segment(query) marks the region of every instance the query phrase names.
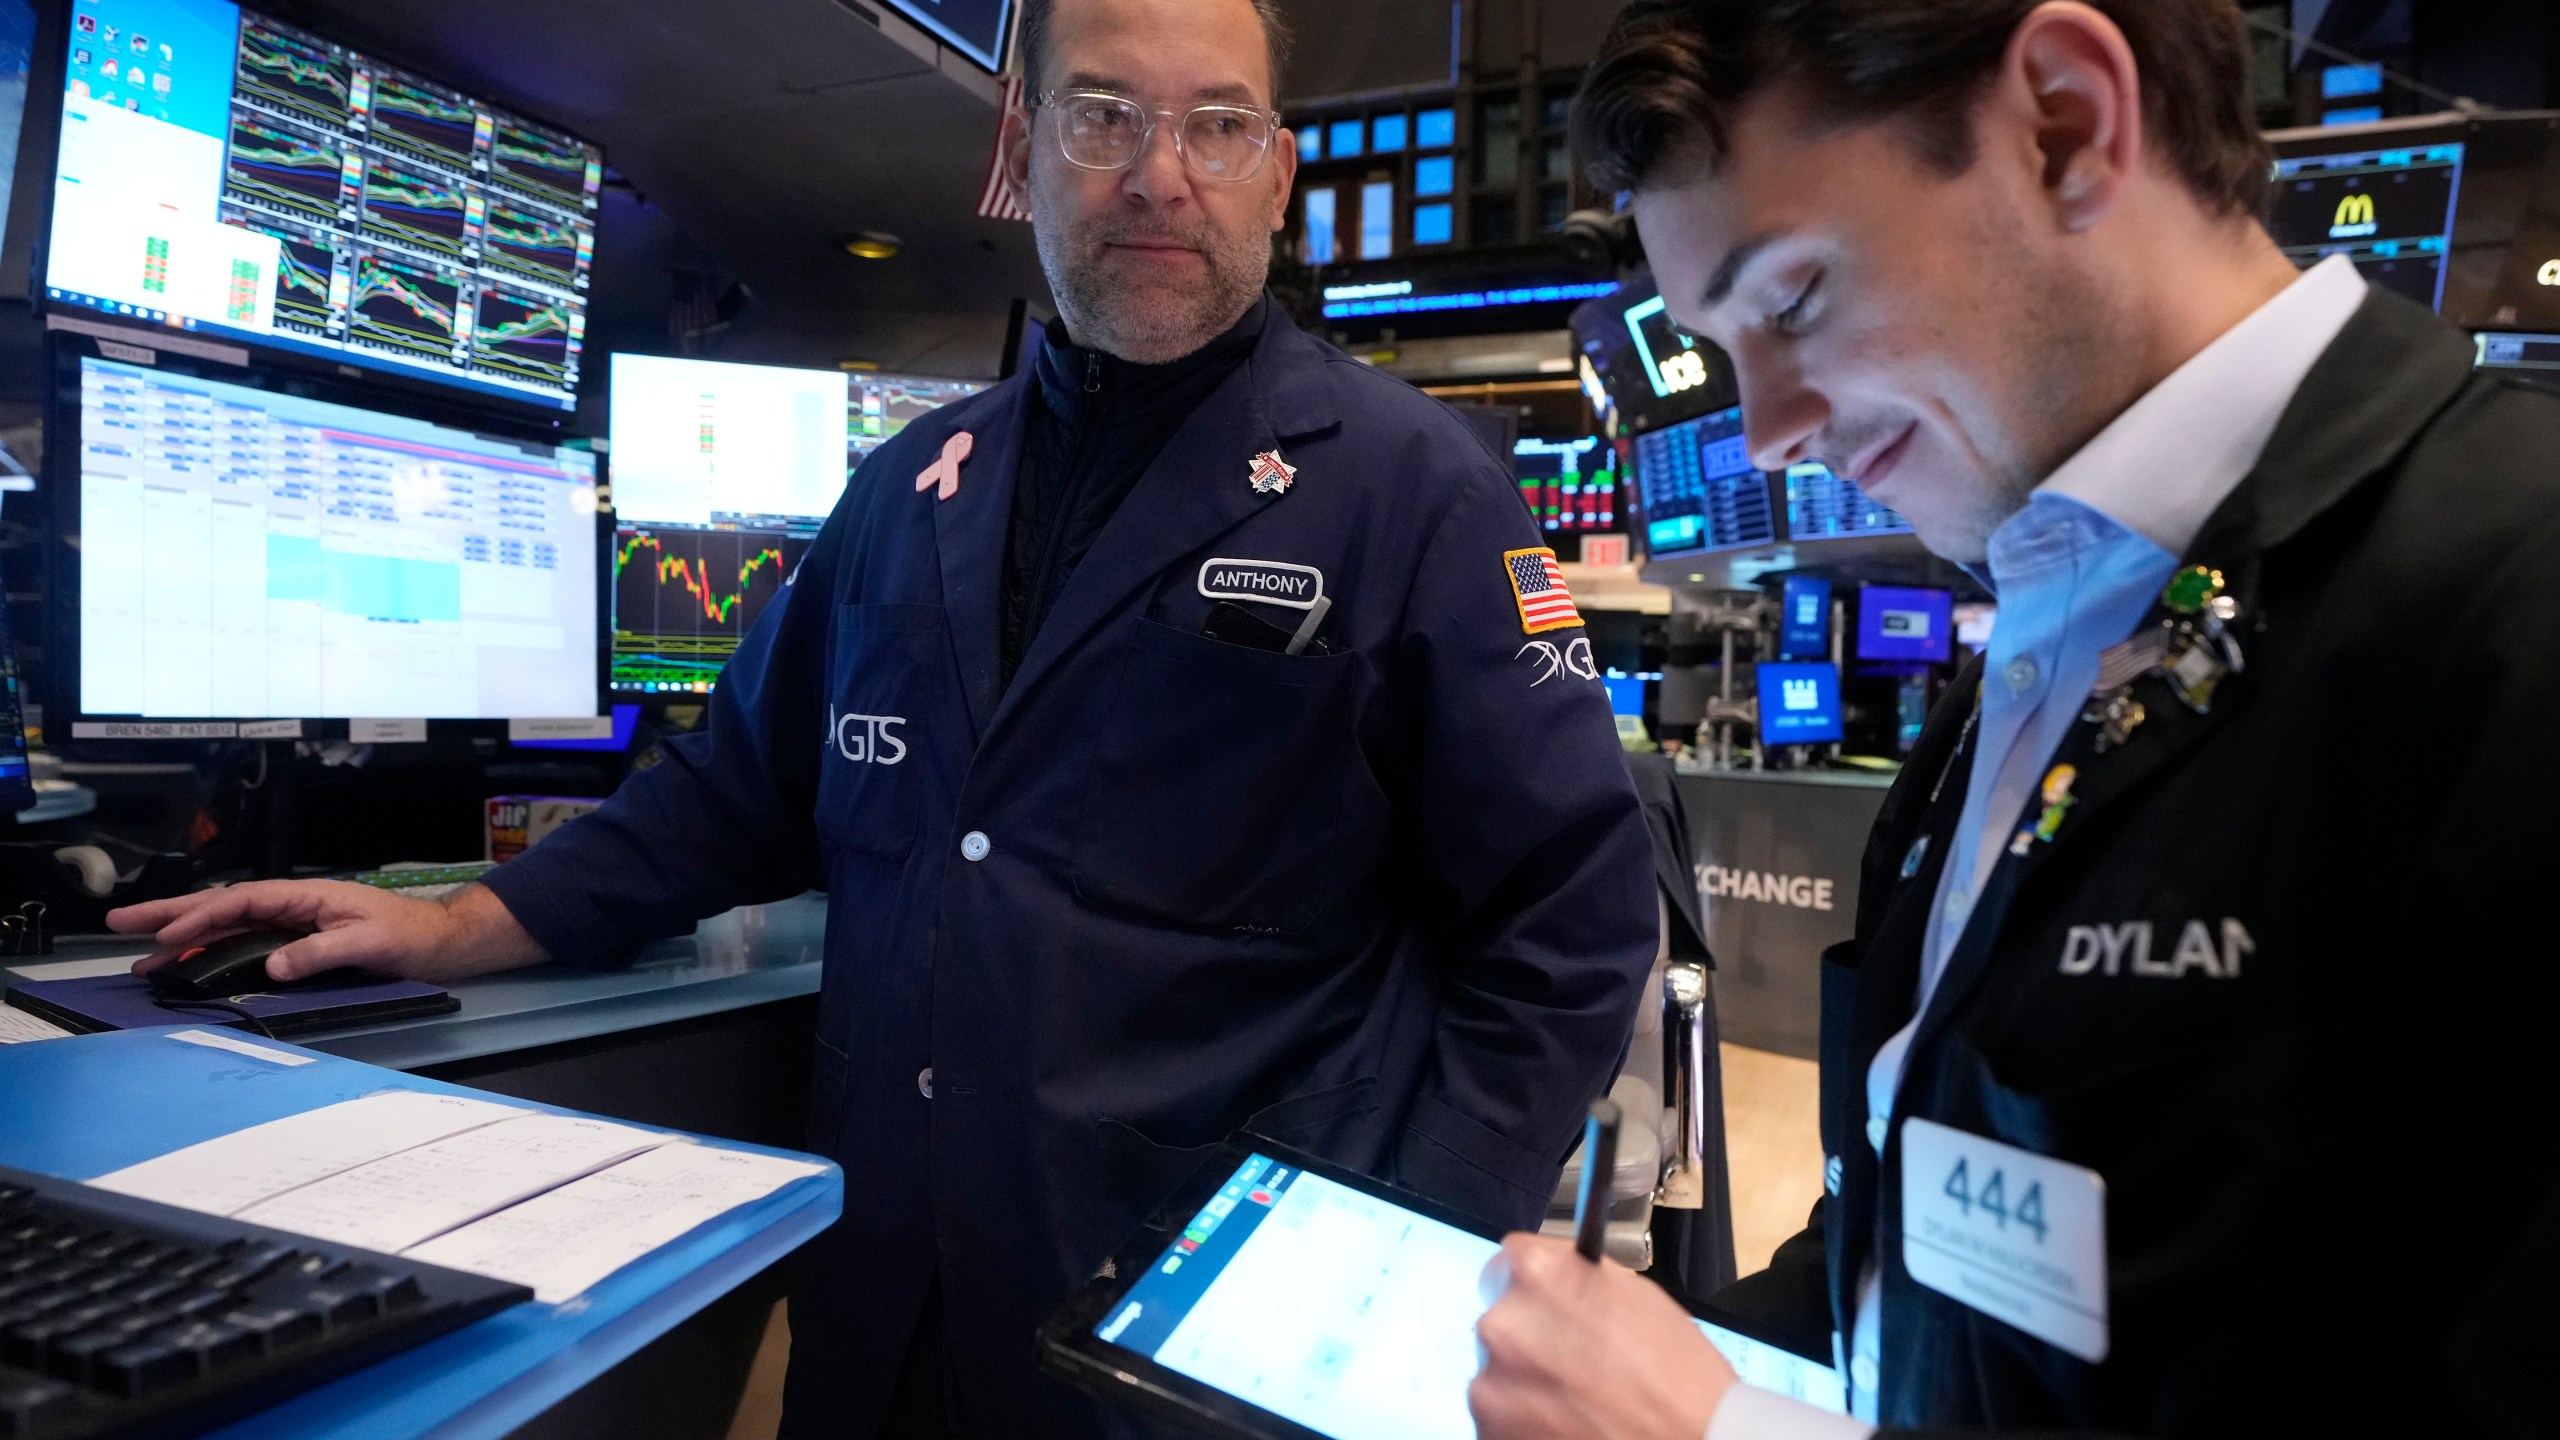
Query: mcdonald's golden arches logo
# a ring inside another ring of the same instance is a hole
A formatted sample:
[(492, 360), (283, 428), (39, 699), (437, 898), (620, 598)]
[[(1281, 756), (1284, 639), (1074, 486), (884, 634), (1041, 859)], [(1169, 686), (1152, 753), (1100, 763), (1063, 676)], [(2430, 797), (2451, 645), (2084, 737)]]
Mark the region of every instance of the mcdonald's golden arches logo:
[(2375, 235), (2378, 230), (2375, 201), (2370, 193), (2358, 192), (2343, 196), (2336, 209), (2330, 234), (2334, 240)]

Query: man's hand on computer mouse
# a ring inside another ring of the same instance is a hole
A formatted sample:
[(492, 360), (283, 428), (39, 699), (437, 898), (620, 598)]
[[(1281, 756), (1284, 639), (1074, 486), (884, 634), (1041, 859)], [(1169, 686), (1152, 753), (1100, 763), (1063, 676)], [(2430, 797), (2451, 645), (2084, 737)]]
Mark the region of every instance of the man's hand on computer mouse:
[(1699, 1440), (1735, 1376), (1728, 1363), (1665, 1291), (1614, 1262), (1590, 1263), (1567, 1240), (1514, 1234), (1486, 1269), (1483, 1285), (1494, 1302), (1477, 1327), (1485, 1362), (1468, 1393), (1480, 1440)]
[(271, 881), (246, 884), (118, 909), (107, 916), (110, 927), (122, 933), (151, 935), (157, 949), (134, 965), (135, 973), (149, 973), (191, 948), (226, 935), (250, 929), (291, 929), (313, 932), (268, 956), (267, 973), (277, 981), (290, 981), (342, 967), (439, 984), (537, 963), (549, 958), (491, 891), (473, 884), (441, 900), (415, 900), (365, 885), (330, 881)]

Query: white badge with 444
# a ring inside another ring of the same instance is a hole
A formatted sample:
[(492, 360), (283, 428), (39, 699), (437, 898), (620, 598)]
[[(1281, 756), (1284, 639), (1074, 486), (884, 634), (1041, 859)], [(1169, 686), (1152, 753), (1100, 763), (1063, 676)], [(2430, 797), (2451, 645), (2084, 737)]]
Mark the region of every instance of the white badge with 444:
[(1904, 1266), (1917, 1282), (2093, 1364), (2104, 1360), (2109, 1350), (2108, 1298), (2104, 1178), (2094, 1171), (1913, 1116), (1900, 1129)]

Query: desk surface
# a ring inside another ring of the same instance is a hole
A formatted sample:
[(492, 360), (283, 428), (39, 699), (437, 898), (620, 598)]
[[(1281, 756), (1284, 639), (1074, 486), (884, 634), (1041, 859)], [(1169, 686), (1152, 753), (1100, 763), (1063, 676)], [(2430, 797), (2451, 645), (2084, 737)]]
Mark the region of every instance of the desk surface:
[[(776, 904), (745, 908), (708, 920), (691, 935), (656, 943), (627, 969), (597, 972), (548, 965), (472, 980), (453, 987), (462, 1009), (445, 1015), (328, 1032), (301, 1041), (313, 1050), (392, 1069), (408, 1070), (607, 1035), (814, 994), (819, 988), (827, 900), (812, 894)], [(142, 949), (132, 939), (63, 941), (55, 957), (5, 966), (6, 980), (64, 978), (123, 970)]]
[[(498, 1440), (826, 1228), (842, 1208), (842, 1173), (831, 1164), (825, 1171), (707, 1222), (563, 1305), (524, 1304), (379, 1363), (213, 1434), (224, 1440)], [(259, 1045), (317, 1061), (294, 1067), (168, 1038), (172, 1030), (156, 1028), (0, 1047), (0, 1087), (10, 1123), (0, 1127), (0, 1163), (71, 1179), (85, 1179), (232, 1131), (386, 1088), (469, 1095), (478, 1092), (262, 1040)]]

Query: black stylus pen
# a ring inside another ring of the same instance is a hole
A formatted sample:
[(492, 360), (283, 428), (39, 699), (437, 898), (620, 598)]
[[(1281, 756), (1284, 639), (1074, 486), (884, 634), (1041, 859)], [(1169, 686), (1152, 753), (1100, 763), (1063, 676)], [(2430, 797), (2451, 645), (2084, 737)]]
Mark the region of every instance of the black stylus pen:
[(1610, 1197), (1610, 1182), (1614, 1169), (1622, 1112), (1615, 1103), (1605, 1098), (1592, 1103), (1586, 1123), (1583, 1147), (1583, 1167), (1576, 1202), (1575, 1225), (1577, 1250), (1585, 1260), (1598, 1264), (1604, 1252)]

